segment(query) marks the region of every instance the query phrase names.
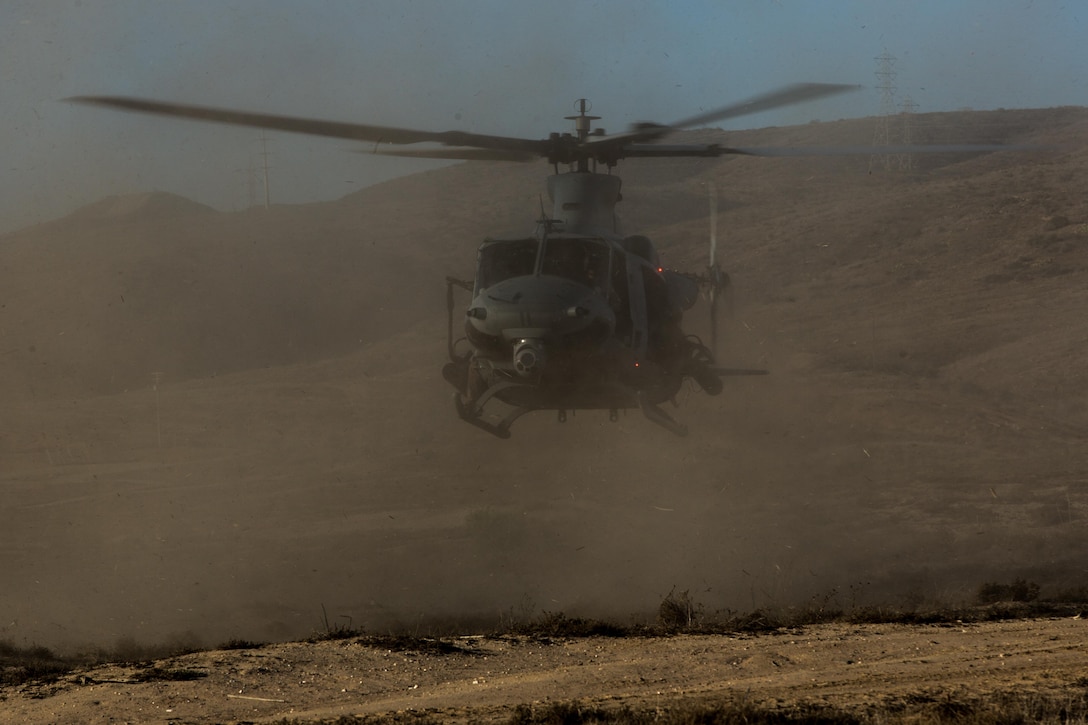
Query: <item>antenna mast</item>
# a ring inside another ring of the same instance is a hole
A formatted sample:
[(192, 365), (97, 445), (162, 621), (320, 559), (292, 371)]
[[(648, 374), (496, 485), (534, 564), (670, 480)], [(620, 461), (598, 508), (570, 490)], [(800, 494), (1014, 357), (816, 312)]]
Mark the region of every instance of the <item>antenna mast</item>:
[[(576, 101), (576, 106), (579, 111), (578, 115), (565, 117), (566, 120), (573, 120), (575, 123), (575, 130), (579, 141), (585, 141), (592, 131), (591, 121), (598, 120), (602, 117), (587, 115), (586, 112), (592, 108), (592, 104), (589, 104), (585, 98), (581, 98)], [(588, 159), (584, 157), (579, 157), (578, 162), (578, 172), (588, 172)]]

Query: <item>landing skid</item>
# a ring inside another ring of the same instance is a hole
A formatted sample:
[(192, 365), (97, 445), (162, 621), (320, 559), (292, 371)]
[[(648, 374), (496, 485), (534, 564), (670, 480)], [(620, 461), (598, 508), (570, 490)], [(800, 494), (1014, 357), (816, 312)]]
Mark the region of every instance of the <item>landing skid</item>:
[[(508, 439), (512, 436), (510, 429), (516, 420), (527, 413), (546, 409), (515, 406), (500, 421), (496, 422), (484, 416), (484, 408), (488, 401), (498, 392), (495, 388), (514, 387), (518, 384), (509, 383), (497, 385), (487, 391), (477, 400), (469, 403), (461, 393), (453, 394), (453, 400), (458, 416), (464, 421), (501, 439)], [(657, 405), (650, 401), (646, 393), (640, 392), (636, 394), (639, 407), (648, 420), (681, 437), (688, 435), (688, 428), (674, 419)], [(612, 407), (609, 411), (609, 420), (615, 423), (618, 419), (618, 409)], [(558, 419), (561, 423), (566, 421), (566, 409), (560, 409)]]
[(676, 421), (658, 406), (648, 400), (645, 392), (639, 392), (638, 397), (639, 406), (646, 417), (652, 422), (661, 426), (679, 436), (683, 437), (688, 434), (688, 430), (686, 426)]
[[(567, 410), (608, 410), (611, 422), (618, 420), (618, 410), (638, 407), (649, 421), (681, 437), (688, 436), (689, 428), (673, 418), (658, 405), (664, 399), (659, 390), (656, 396), (645, 390), (640, 391), (617, 383), (603, 394), (587, 395), (583, 393), (549, 394), (536, 403), (534, 396), (524, 394), (535, 387), (522, 382), (502, 381), (489, 386), (473, 399), (469, 394), (470, 385), (464, 383), (467, 373), (467, 358), (445, 365), (443, 376), (460, 391), (452, 396), (458, 416), (464, 421), (498, 438), (507, 439), (511, 438), (511, 427), (519, 418), (527, 413), (545, 410), (557, 410), (559, 422), (565, 422)], [(769, 372), (763, 369), (723, 368), (702, 364), (687, 372), (707, 393), (713, 395), (721, 392), (721, 377), (765, 375)], [(501, 403), (500, 408), (510, 407), (501, 418), (494, 406)], [(486, 415), (487, 407), (497, 414)]]
[(519, 383), (503, 383), (494, 384), (475, 400), (469, 404), (461, 393), (454, 393), (454, 399), (455, 407), (460, 418), (465, 421), (499, 438), (506, 439), (510, 438), (510, 428), (516, 420), (526, 413), (531, 412), (531, 408), (521, 407), (514, 407), (499, 423), (493, 423), (483, 417), (484, 407), (498, 392), (519, 386)]
[(516, 408), (501, 421), (497, 425), (481, 417), (482, 411), (475, 406), (467, 406), (459, 393), (455, 393), (453, 397), (456, 410), (462, 420), (501, 439), (510, 439), (510, 427), (517, 418), (529, 411), (523, 408)]

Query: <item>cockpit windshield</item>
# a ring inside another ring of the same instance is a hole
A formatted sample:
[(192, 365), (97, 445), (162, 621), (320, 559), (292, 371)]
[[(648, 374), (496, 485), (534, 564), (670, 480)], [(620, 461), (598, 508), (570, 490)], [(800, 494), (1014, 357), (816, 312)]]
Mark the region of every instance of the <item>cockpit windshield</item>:
[(579, 238), (549, 238), (546, 243), (540, 274), (562, 277), (592, 287), (600, 287), (607, 281), (608, 271), (609, 249), (605, 244), (596, 240)]
[(478, 266), (476, 283), (477, 289), (484, 289), (510, 278), (533, 275), (535, 268), (538, 240), (531, 239), (505, 240), (484, 245), (479, 251)]

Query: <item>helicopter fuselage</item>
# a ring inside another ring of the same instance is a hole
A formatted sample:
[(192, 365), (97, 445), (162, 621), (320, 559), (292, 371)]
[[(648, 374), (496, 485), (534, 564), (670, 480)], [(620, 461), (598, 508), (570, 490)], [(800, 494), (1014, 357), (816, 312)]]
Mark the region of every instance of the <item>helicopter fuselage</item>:
[(477, 424), (484, 405), (492, 396), (522, 412), (545, 409), (561, 411), (583, 409), (617, 410), (658, 404), (673, 398), (690, 366), (692, 344), (679, 329), (682, 313), (698, 298), (698, 285), (686, 276), (661, 268), (654, 245), (645, 236), (624, 237), (610, 233), (573, 233), (562, 231), (560, 224), (542, 222), (532, 237), (487, 240), (478, 249), (476, 274), (464, 327), (471, 352), (453, 358), (446, 375), (464, 394), (459, 409), (465, 419)]

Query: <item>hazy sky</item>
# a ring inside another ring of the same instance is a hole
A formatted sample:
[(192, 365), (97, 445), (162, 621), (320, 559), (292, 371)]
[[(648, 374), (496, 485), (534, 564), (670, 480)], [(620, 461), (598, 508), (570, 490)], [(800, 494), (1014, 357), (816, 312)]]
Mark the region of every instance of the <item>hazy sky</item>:
[[(260, 162), (260, 131), (138, 116), (57, 102), (77, 94), (120, 94), (434, 130), (458, 129), (538, 138), (567, 129), (575, 98), (588, 97), (610, 132), (640, 120), (669, 122), (799, 80), (864, 84), (859, 93), (734, 121), (736, 129), (870, 115), (879, 112), (875, 57), (886, 50), (897, 58), (899, 94), (917, 101), (919, 111), (1088, 105), (1088, 4), (1080, 0), (638, 0), (517, 2), (504, 0), (0, 0), (0, 127), (6, 159), (0, 172), (0, 232), (51, 219), (107, 195), (154, 190), (175, 192), (227, 211), (249, 204), (248, 169)], [(352, 143), (272, 133), (269, 137), (273, 202), (294, 203), (337, 198), (372, 182), (426, 168), (426, 162), (370, 158), (352, 152)]]

